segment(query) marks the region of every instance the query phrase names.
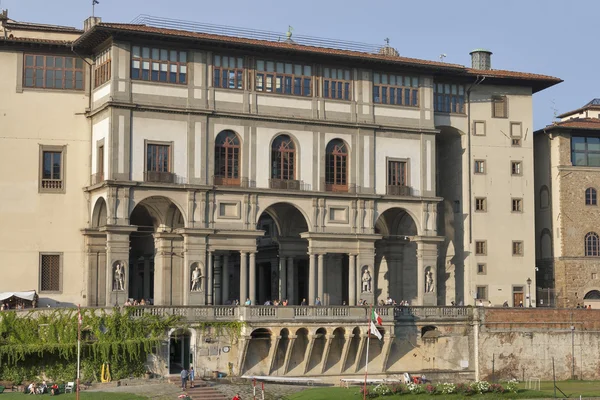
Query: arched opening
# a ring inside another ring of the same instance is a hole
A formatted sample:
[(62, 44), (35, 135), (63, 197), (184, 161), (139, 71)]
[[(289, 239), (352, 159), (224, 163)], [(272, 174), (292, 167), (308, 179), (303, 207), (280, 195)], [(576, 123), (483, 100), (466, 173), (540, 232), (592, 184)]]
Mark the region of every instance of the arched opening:
[(417, 235), (418, 231), (415, 222), (409, 213), (401, 208), (390, 208), (380, 215), (375, 224), (375, 232), (382, 235), (383, 239), (376, 241), (375, 277), (376, 299), (385, 301), (389, 296), (399, 304), (403, 300), (416, 304), (418, 294), (417, 281), (417, 243), (410, 241), (410, 237)]
[(219, 133), (215, 139), (214, 160), (214, 185), (236, 186), (240, 186), (240, 163), (241, 145), (240, 140), (237, 134), (230, 130), (226, 130)]
[(595, 300), (600, 301), (600, 291), (598, 290), (592, 290), (588, 292), (587, 292), (584, 297), (584, 300)]
[(169, 336), (169, 374), (179, 374), (184, 369), (189, 370), (192, 361), (190, 349), (191, 339), (191, 333), (187, 330), (176, 330)]
[(270, 206), (260, 215), (256, 229), (265, 231), (265, 235), (257, 240), (257, 254), (256, 260), (257, 276), (256, 282), (257, 304), (263, 304), (268, 300), (288, 300), (290, 304), (299, 304), (304, 299), (308, 298), (308, 242), (299, 235), (309, 230), (306, 219), (301, 211), (293, 205), (288, 203), (277, 203)]
[[(446, 271), (438, 280), (438, 299), (445, 304), (450, 304), (452, 300), (457, 304), (464, 300), (464, 261), (465, 257), (464, 246), (465, 224), (469, 222), (465, 217), (469, 212), (467, 199), (463, 199), (463, 177), (465, 173), (463, 169), (463, 161), (466, 154), (462, 142), (464, 135), (460, 130), (447, 126), (437, 126), (440, 132), (436, 137), (436, 155), (437, 159), (436, 172), (436, 179), (437, 195), (445, 200), (438, 205), (438, 235), (446, 237), (446, 243), (441, 248), (438, 267), (440, 271)], [(471, 171), (474, 176), (484, 176), (487, 171), (487, 163), (485, 159), (472, 159)], [(484, 127), (474, 123), (477, 134), (483, 134)]]
[(280, 336), (279, 342), (275, 354), (275, 358), (273, 362), (271, 373), (273, 375), (284, 375), (283, 367), (285, 366), (285, 359), (288, 348), (290, 343), (289, 336), (289, 331), (286, 327), (280, 331), (279, 337)]
[(296, 151), (296, 147), (294, 142), (289, 135), (283, 134), (276, 137), (273, 141), (271, 149), (271, 177), (270, 188), (288, 189), (297, 189), (300, 187), (291, 187), (290, 182), (296, 182), (296, 166), (297, 160)]
[(304, 364), (306, 352), (309, 343), (308, 334), (308, 330), (305, 328), (301, 328), (296, 331), (296, 339), (294, 340), (293, 347), (291, 353), (290, 359), (288, 362), (287, 375), (304, 375)]
[(333, 139), (328, 144), (326, 148), (325, 181), (325, 190), (335, 192), (348, 192), (348, 181), (349, 151), (348, 147), (344, 141), (340, 139)]
[[(368, 342), (368, 364), (372, 366), (378, 362), (378, 357), (380, 357), (382, 353), (383, 345), (385, 338), (385, 328), (377, 326), (376, 328), (379, 332), (382, 337), (382, 340), (380, 340), (374, 335), (371, 334), (370, 340)], [(357, 366), (357, 370), (364, 370), (367, 354), (367, 348), (366, 343), (363, 351), (359, 358), (359, 365)], [(379, 368), (375, 367), (375, 369), (380, 370)]]
[(436, 331), (437, 329), (437, 327), (433, 326), (425, 326), (421, 328), (421, 337), (423, 338), (427, 336), (431, 336), (433, 334), (429, 333), (428, 335), (428, 332)]
[(316, 332), (313, 339), (313, 345), (311, 353), (310, 351), (310, 356), (306, 370), (307, 373), (317, 374), (321, 374), (321, 370), (322, 369), (318, 368), (323, 360), (326, 341), (327, 331), (325, 328), (319, 328)]
[(104, 198), (100, 197), (95, 203), (94, 208), (92, 215), (91, 224), (90, 224), (92, 228), (98, 228), (107, 225), (107, 207)]
[[(156, 234), (167, 234), (172, 233), (174, 229), (184, 227), (184, 221), (183, 216), (178, 207), (168, 198), (155, 196), (145, 199), (135, 206), (130, 216), (130, 225), (137, 226), (137, 231), (130, 233), (130, 249), (128, 289), (128, 297), (133, 301), (137, 300), (164, 305), (169, 304), (183, 304), (182, 291), (175, 288), (181, 288), (183, 276), (182, 237), (171, 235), (167, 240), (169, 252), (163, 252), (156, 260)], [(162, 266), (162, 275), (157, 277), (155, 273), (155, 265), (158, 261)], [(160, 285), (161, 298), (155, 299), (156, 285)]]
[(336, 328), (333, 332), (333, 337), (331, 340), (330, 347), (324, 367), (322, 372), (327, 372), (340, 373), (341, 363), (343, 355), (343, 351), (346, 340), (345, 336), (345, 332), (344, 328)]
[(270, 348), (272, 344), (272, 339), (271, 330), (264, 328), (259, 328), (252, 331), (250, 341), (248, 345), (247, 352), (245, 359), (245, 365), (242, 370), (246, 373), (251, 373), (257, 375), (269, 375), (270, 371), (270, 367), (268, 357)]

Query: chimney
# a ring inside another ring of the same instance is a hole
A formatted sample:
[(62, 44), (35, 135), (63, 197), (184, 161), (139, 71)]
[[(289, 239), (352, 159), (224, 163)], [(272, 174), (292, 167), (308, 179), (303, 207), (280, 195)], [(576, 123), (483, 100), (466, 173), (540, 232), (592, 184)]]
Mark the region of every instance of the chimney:
[(94, 16), (87, 18), (84, 22), (84, 32), (86, 32), (96, 25), (102, 22), (101, 17), (95, 17)]
[(492, 52), (488, 50), (482, 49), (475, 49), (470, 53), (472, 60), (472, 68), (479, 70), (491, 70), (491, 58)]

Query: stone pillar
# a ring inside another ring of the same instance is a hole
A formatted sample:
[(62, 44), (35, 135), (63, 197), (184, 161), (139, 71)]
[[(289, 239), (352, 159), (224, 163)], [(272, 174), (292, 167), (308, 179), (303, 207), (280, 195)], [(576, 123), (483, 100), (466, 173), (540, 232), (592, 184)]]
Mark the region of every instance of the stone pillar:
[(173, 270), (175, 256), (174, 255), (174, 240), (180, 237), (179, 235), (170, 233), (155, 233), (154, 235), (156, 252), (155, 253), (154, 297), (154, 305), (173, 305), (173, 291), (176, 290), (174, 283), (177, 277)]
[(270, 289), (270, 294), (272, 301), (273, 299), (282, 300), (279, 292), (279, 274), (280, 276), (279, 267), (279, 262), (277, 257), (272, 257), (266, 276), (266, 280)]
[[(418, 305), (437, 306), (437, 284), (436, 280), (437, 260), (438, 253), (437, 244), (440, 241), (438, 237), (417, 239), (417, 260), (418, 282)], [(433, 277), (433, 288), (428, 292), (425, 291), (426, 283), (426, 278), (425, 274), (428, 269), (432, 271)]]
[(288, 299), (291, 304), (299, 304), (299, 300), (295, 298), (296, 294), (296, 291), (294, 275), (294, 257), (287, 257), (287, 278), (288, 294), (287, 292)]
[(316, 276), (315, 271), (316, 266), (315, 265), (315, 254), (313, 254), (309, 253), (309, 283), (308, 281), (309, 289), (309, 295), (308, 304), (312, 306), (315, 302), (315, 295), (316, 291), (315, 284), (315, 280)]
[(384, 373), (388, 370), (386, 368), (390, 353), (391, 353), (391, 346), (395, 337), (394, 335), (390, 334), (385, 334), (383, 338), (383, 345), (382, 352), (383, 358), (381, 370), (382, 373)]
[(230, 254), (226, 253), (223, 258), (222, 275), (222, 305), (226, 305), (230, 299), (229, 298), (229, 255)]
[(356, 261), (355, 263), (356, 258), (354, 254), (349, 254), (349, 283), (348, 281), (349, 289), (349, 297), (348, 306), (355, 306), (356, 304)]
[(222, 300), (221, 287), (221, 255), (215, 255), (213, 264), (214, 272), (214, 288), (213, 305), (220, 305)]
[(273, 371), (274, 363), (276, 358), (277, 350), (281, 337), (282, 336), (272, 336), (271, 342), (271, 346), (269, 349), (269, 354), (267, 358), (269, 361), (269, 369), (267, 375), (270, 375)]
[[(363, 365), (362, 362), (363, 353), (365, 353), (367, 342), (368, 335), (366, 334), (361, 334), (360, 337), (360, 341), (355, 362), (355, 371), (353, 372), (359, 372)], [(366, 358), (366, 353), (365, 356)]]
[(244, 371), (245, 370), (243, 370), (246, 359), (247, 352), (249, 343), (251, 339), (251, 336), (240, 336), (238, 347), (240, 352), (239, 354), (238, 363), (238, 376), (242, 376)]
[(247, 264), (247, 258), (248, 252), (240, 252), (240, 304), (244, 304), (248, 296), (248, 279), (247, 275), (248, 271)]
[[(106, 285), (105, 290), (106, 306), (112, 307), (118, 302), (120, 306), (125, 302), (128, 296), (129, 266), (129, 234), (137, 229), (137, 227), (125, 226), (114, 226), (109, 229), (107, 227), (106, 256)], [(115, 272), (117, 263), (121, 266), (123, 275), (123, 288), (115, 286)]]
[(207, 266), (207, 304), (210, 305), (214, 305), (213, 298), (214, 279), (213, 278), (213, 254), (210, 250), (207, 254), (208, 259)]
[(354, 336), (353, 334), (349, 334), (345, 336), (345, 340), (344, 345), (342, 351), (342, 356), (340, 362), (340, 368), (339, 373), (342, 374), (345, 370), (345, 365), (347, 361), (349, 351), (352, 340)]
[(324, 352), (322, 359), (322, 362), (320, 372), (322, 374), (324, 373), (327, 365), (327, 361), (330, 351), (332, 339), (334, 338), (334, 335), (327, 335), (326, 338), (326, 342)]
[(150, 298), (150, 283), (151, 285), (150, 276), (150, 269), (151, 269), (149, 257), (144, 257), (144, 277), (143, 288), (144, 286), (143, 295), (144, 299), (146, 300)]
[(289, 335), (288, 338), (288, 344), (284, 360), (283, 373), (284, 375), (287, 374), (289, 368), (289, 364), (291, 357), (291, 353), (295, 343), (295, 339), (298, 337), (295, 335)]
[(324, 302), (324, 283), (325, 278), (324, 267), (324, 255), (319, 253), (318, 258), (318, 277), (317, 281), (318, 291), (318, 296), (320, 299), (323, 305), (325, 305)]
[(309, 335), (309, 341), (305, 355), (304, 360), (304, 374), (307, 374), (309, 368), (311, 356), (313, 350), (316, 337), (315, 335)]
[(286, 261), (285, 257), (280, 255), (279, 260), (279, 299), (283, 302), (287, 297), (287, 286)]
[(258, 286), (257, 291), (257, 300), (256, 305), (259, 305), (264, 304), (265, 300), (264, 301), (265, 287), (267, 282), (265, 282), (265, 266), (262, 262), (256, 266), (257, 270), (257, 282)]
[(250, 252), (249, 257), (249, 285), (250, 285), (249, 289), (251, 304), (255, 306), (257, 301), (256, 290), (256, 252)]
[[(375, 296), (377, 292), (377, 282), (375, 270), (375, 256), (373, 244), (369, 243), (368, 247), (363, 245), (357, 257), (357, 272), (356, 278), (360, 295), (360, 299), (364, 299), (369, 304), (374, 305), (377, 300)], [(362, 292), (362, 276), (364, 267), (368, 267), (371, 279), (370, 283), (371, 287), (369, 292)]]

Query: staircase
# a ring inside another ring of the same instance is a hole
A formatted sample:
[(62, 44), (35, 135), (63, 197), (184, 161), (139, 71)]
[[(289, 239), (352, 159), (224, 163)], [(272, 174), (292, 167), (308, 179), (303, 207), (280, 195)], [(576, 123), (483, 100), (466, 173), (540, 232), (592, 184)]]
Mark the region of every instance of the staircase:
[[(196, 380), (194, 388), (189, 387), (189, 383), (186, 390), (181, 392), (182, 394), (185, 393), (193, 400), (228, 400), (228, 398), (220, 392), (214, 388), (208, 385), (211, 383), (200, 380)], [(169, 384), (173, 384), (179, 387), (181, 386), (181, 381), (179, 376), (170, 376), (168, 379)]]

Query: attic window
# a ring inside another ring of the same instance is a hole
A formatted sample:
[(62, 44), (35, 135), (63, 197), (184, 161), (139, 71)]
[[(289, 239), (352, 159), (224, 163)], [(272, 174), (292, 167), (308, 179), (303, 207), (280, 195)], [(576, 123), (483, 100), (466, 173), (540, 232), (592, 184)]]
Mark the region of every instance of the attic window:
[(492, 117), (495, 118), (507, 118), (507, 100), (506, 96), (493, 96), (492, 99)]

